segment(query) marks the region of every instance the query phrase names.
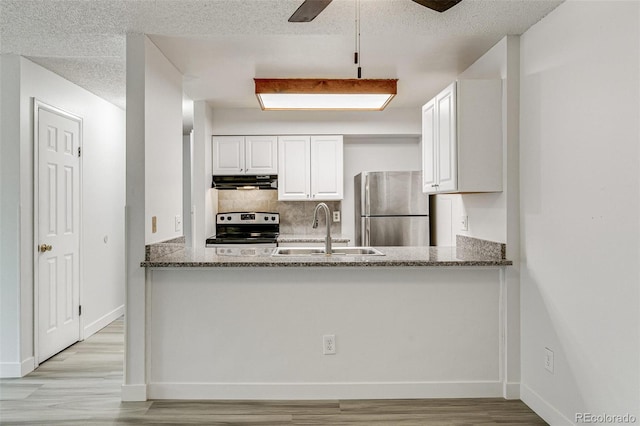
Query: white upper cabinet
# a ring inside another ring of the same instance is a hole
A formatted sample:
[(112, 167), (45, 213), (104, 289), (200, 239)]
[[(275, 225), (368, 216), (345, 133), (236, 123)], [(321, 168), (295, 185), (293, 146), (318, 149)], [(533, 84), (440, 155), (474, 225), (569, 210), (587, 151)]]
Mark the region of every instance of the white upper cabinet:
[(271, 174), (277, 174), (278, 169), (277, 164), (278, 157), (277, 152), (277, 136), (245, 136), (245, 161), (246, 173), (254, 175)]
[(343, 200), (343, 136), (312, 136), (310, 141), (311, 149), (311, 198), (315, 200)]
[(343, 137), (336, 135), (328, 136), (282, 136), (278, 138), (279, 167), (278, 178), (278, 190), (279, 200), (341, 200), (343, 196)]
[(244, 137), (240, 136), (213, 136), (212, 140), (213, 146), (212, 152), (213, 160), (213, 175), (231, 175), (244, 173)]
[(239, 174), (260, 175), (276, 174), (278, 170), (277, 163), (277, 136), (213, 136), (212, 140), (213, 146), (212, 152), (213, 158), (213, 175), (235, 175)]
[(423, 193), (497, 192), (502, 191), (502, 80), (460, 80), (452, 84), (423, 106), (422, 115)]
[(311, 191), (311, 170), (310, 136), (282, 136), (278, 138), (278, 161), (279, 165), (278, 178), (278, 200), (309, 200)]

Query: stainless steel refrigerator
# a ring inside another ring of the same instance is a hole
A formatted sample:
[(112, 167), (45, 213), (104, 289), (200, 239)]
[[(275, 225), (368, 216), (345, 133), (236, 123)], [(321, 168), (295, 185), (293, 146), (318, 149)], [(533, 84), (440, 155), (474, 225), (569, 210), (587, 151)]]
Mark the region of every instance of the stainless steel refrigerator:
[(356, 244), (360, 246), (430, 246), (429, 206), (429, 195), (422, 192), (422, 171), (389, 171), (387, 172), (363, 172), (355, 176), (355, 228)]

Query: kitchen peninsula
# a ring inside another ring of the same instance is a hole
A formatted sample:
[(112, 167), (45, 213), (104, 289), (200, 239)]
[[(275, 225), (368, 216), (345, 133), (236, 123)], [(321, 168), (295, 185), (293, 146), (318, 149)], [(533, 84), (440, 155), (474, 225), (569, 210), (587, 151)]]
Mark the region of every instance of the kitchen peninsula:
[[(512, 263), (504, 258), (504, 245), (458, 236), (458, 248), (437, 248), (379, 247), (385, 256), (311, 256), (275, 257), (264, 251), (245, 256), (218, 256), (214, 249), (186, 250), (178, 244), (163, 249), (151, 248), (143, 265), (146, 269), (146, 322), (144, 329), (146, 346), (144, 395), (148, 399), (298, 399), (476, 397), (504, 396), (506, 388), (504, 370), (504, 268)], [(324, 336), (333, 336), (336, 354), (325, 355)]]
[(213, 249), (205, 249), (193, 250), (180, 247), (173, 250), (159, 250), (163, 254), (151, 257), (143, 262), (140, 266), (151, 268), (192, 268), (196, 267), (207, 268), (232, 267), (399, 267), (422, 266), (438, 267), (473, 266), (481, 267), (496, 266), (507, 266), (512, 264), (498, 252), (485, 252), (459, 247), (382, 247), (383, 256), (356, 255), (342, 255), (324, 256), (320, 255), (282, 256), (272, 256), (273, 248), (251, 248), (241, 249), (237, 255), (227, 255)]

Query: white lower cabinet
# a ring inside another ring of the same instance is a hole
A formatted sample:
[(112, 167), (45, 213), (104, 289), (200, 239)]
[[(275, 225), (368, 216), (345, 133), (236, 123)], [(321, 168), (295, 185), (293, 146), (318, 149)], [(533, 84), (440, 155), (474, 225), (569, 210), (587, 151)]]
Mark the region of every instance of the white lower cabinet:
[(423, 193), (502, 192), (502, 157), (503, 153), (502, 116), (502, 80), (461, 80), (453, 83), (422, 107)]
[(329, 135), (327, 136), (278, 136), (278, 199), (293, 201), (297, 200), (304, 201), (343, 200), (343, 137), (339, 135)]

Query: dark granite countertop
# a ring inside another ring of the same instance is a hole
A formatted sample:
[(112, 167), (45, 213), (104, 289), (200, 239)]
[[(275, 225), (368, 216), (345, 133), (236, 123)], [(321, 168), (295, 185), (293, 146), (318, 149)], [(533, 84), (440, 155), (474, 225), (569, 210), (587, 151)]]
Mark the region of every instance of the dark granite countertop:
[(160, 256), (154, 259), (142, 262), (141, 266), (152, 268), (168, 268), (185, 267), (189, 268), (214, 267), (404, 267), (427, 266), (431, 267), (492, 266), (505, 266), (512, 265), (511, 261), (480, 253), (470, 252), (466, 249), (453, 247), (376, 247), (386, 255), (382, 256), (352, 256), (340, 255), (324, 256), (320, 255), (308, 256), (271, 256), (271, 248), (246, 249), (241, 255), (227, 255), (215, 248), (210, 248), (195, 250), (182, 248), (171, 253)]

